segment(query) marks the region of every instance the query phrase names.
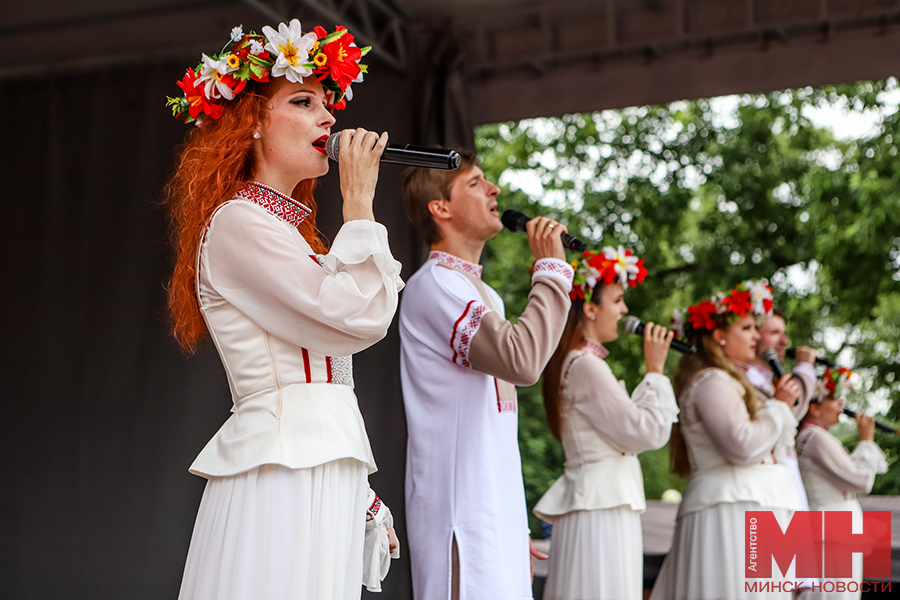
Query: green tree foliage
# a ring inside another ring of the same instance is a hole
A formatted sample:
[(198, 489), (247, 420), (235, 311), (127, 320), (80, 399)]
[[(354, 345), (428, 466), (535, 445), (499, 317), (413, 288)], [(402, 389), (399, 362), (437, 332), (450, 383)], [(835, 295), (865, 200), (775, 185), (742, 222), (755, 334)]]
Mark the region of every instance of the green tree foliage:
[[(500, 207), (557, 218), (594, 247), (623, 245), (644, 258), (650, 273), (645, 283), (627, 292), (626, 303), (642, 320), (668, 323), (673, 310), (747, 279), (768, 277), (776, 288), (776, 303), (787, 310), (789, 333), (795, 343), (823, 348), (862, 375), (849, 404), (879, 409), (886, 420), (900, 421), (900, 347), (900, 167), (895, 139), (900, 139), (900, 114), (884, 104), (885, 93), (898, 88), (895, 80), (820, 89), (809, 88), (739, 97), (729, 111), (711, 99), (485, 126), (477, 130), (476, 141), (485, 173), (491, 180), (505, 182)], [(529, 509), (561, 472), (565, 454), (546, 428), (539, 386), (520, 390), (520, 440)], [(509, 315), (521, 314), (529, 288), (527, 273), (532, 261), (525, 236), (501, 234), (488, 244), (484, 257), (486, 279), (505, 297)], [(809, 109), (831, 105), (878, 116), (876, 133), (856, 140), (840, 140), (808, 119)], [(609, 345), (611, 369), (633, 389), (644, 375), (641, 341), (629, 335)], [(647, 498), (658, 498), (664, 489), (682, 487), (684, 482), (668, 474), (666, 451), (642, 454)], [(900, 494), (900, 436), (875, 438), (888, 454), (892, 471), (877, 478), (875, 493)], [(507, 183), (525, 177), (539, 180), (544, 194), (534, 198)], [(670, 356), (666, 372), (673, 374), (678, 356)]]

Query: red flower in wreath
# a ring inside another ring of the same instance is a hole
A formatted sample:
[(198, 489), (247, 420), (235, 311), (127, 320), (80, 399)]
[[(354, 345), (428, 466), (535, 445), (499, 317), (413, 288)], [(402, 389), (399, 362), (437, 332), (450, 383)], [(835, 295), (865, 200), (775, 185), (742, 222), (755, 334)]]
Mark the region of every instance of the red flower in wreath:
[[(338, 38), (320, 47), (319, 52), (314, 57), (314, 61), (318, 68), (314, 72), (320, 75), (319, 80), (329, 76), (336, 82), (342, 91), (346, 90), (360, 74), (359, 60), (362, 56), (361, 51), (358, 47), (350, 45), (354, 42), (354, 36), (348, 32)], [(336, 31), (346, 31), (346, 27), (337, 27)], [(322, 62), (322, 56), (324, 56), (324, 62)]]
[(644, 266), (644, 259), (639, 259), (636, 264), (638, 271), (635, 277), (636, 284), (642, 283), (647, 275), (647, 270)]
[(716, 313), (716, 306), (713, 302), (707, 301), (703, 301), (698, 305), (688, 307), (688, 320), (693, 328), (699, 330), (711, 330), (717, 327), (714, 317)]
[(729, 311), (741, 317), (745, 316), (748, 312), (752, 311), (752, 305), (749, 291), (744, 291), (732, 290), (731, 294), (723, 299), (723, 302)]
[(212, 103), (205, 97), (203, 85), (197, 86), (197, 75), (193, 69), (188, 69), (183, 79), (176, 84), (185, 92), (185, 97), (189, 103), (189, 114), (191, 118), (195, 119), (203, 112), (212, 119), (218, 119), (221, 115), (224, 108), (220, 105)]

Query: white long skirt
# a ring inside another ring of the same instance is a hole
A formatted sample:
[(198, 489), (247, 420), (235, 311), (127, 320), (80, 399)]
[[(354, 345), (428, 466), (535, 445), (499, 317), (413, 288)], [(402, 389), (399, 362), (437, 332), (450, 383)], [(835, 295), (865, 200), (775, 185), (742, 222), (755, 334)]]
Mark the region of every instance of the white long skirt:
[[(791, 600), (793, 592), (745, 592), (745, 583), (793, 580), (794, 567), (783, 577), (773, 570), (774, 579), (744, 579), (745, 569), (744, 512), (763, 510), (756, 502), (721, 503), (707, 509), (683, 516), (676, 524), (672, 547), (662, 565), (651, 595), (650, 600), (746, 600), (752, 599)], [(785, 509), (772, 509), (774, 516), (783, 529), (789, 523), (792, 511)]]
[(628, 505), (613, 508), (587, 511), (575, 511), (556, 518), (553, 524), (548, 576), (543, 597), (547, 600), (640, 600), (643, 596), (643, 550), (640, 512), (632, 510)]
[(278, 465), (264, 465), (234, 476), (210, 478), (204, 491), (193, 533), (179, 596), (181, 600), (357, 600), (361, 597), (367, 485), (367, 470), (364, 464), (354, 459), (343, 459), (306, 469), (291, 469)]

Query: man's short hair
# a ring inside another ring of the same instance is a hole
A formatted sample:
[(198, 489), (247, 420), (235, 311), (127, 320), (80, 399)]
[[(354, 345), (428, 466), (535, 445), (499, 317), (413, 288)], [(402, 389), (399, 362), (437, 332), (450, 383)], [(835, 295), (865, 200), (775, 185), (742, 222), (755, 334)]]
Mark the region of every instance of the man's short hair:
[(451, 189), (456, 177), (472, 168), (476, 164), (477, 156), (474, 151), (462, 148), (453, 148), (461, 155), (461, 163), (458, 169), (452, 171), (424, 168), (410, 168), (405, 171), (401, 188), (404, 207), (408, 219), (419, 232), (428, 246), (440, 241), (440, 232), (427, 205), (433, 200), (445, 199), (449, 201)]
[(780, 317), (783, 321), (787, 322), (786, 313), (783, 309), (779, 308), (773, 308), (773, 316), (775, 316)]

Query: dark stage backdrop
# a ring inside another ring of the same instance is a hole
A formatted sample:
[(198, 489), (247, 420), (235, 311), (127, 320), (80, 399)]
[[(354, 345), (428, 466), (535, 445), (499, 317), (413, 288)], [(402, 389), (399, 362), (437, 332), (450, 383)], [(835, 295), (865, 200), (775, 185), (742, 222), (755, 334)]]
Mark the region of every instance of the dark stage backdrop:
[[(223, 370), (210, 343), (189, 359), (181, 353), (168, 332), (163, 286), (170, 269), (165, 212), (159, 204), (162, 188), (173, 165), (174, 150), (187, 128), (172, 118), (164, 106), (165, 95), (181, 91), (174, 84), (193, 57), (175, 64), (122, 66), (105, 70), (0, 82), (0, 202), (2, 350), (0, 440), (0, 599), (175, 599), (204, 480), (186, 472), (194, 457), (230, 414), (231, 400)], [(385, 340), (355, 358), (357, 392), (380, 470), (369, 481), (395, 512), (405, 558), (394, 562), (382, 599), (411, 597), (402, 505), (406, 434), (399, 379), (399, 341), (395, 323)], [(338, 127), (361, 126), (390, 131), (397, 141), (412, 139), (411, 96), (407, 79), (373, 67), (366, 83), (355, 88), (356, 98), (338, 117)], [(400, 205), (398, 167), (383, 169), (375, 213), (389, 228), (394, 253), (408, 277), (421, 257)], [(323, 232), (333, 237), (341, 222), (335, 167), (317, 192)]]

